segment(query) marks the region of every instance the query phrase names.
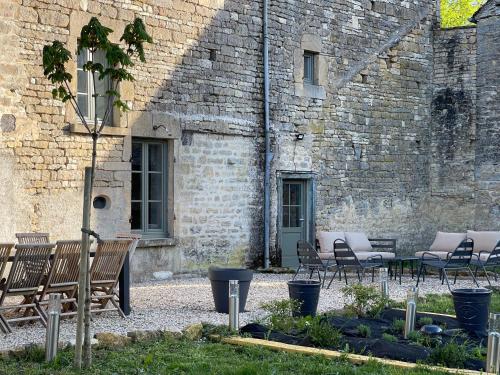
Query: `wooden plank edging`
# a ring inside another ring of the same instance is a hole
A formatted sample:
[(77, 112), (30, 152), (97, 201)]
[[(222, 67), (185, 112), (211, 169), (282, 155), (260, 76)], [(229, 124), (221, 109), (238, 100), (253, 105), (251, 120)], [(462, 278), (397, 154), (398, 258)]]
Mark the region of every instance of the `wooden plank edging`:
[(496, 374), (479, 371), (462, 369), (449, 368), (436, 366), (428, 366), (419, 364), (380, 358), (348, 353), (343, 353), (336, 351), (293, 345), (260, 339), (237, 337), (231, 337), (223, 338), (222, 342), (234, 345), (245, 346), (259, 346), (278, 351), (283, 351), (293, 353), (311, 355), (321, 355), (330, 358), (345, 358), (355, 364), (363, 364), (369, 361), (375, 361), (385, 365), (392, 366), (404, 369), (411, 369), (419, 367), (438, 371), (442, 371), (454, 374), (467, 375), (494, 375)]

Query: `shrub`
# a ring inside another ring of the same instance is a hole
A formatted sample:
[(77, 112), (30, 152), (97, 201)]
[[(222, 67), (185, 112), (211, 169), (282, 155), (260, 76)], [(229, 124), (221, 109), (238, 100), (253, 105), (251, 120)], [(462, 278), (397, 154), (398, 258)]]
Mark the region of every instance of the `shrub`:
[(369, 326), (362, 324), (361, 324), (357, 326), (357, 329), (360, 336), (367, 338), (371, 336), (371, 329)]
[(390, 334), (384, 333), (382, 335), (382, 339), (389, 342), (397, 342), (398, 340), (396, 336)]
[(395, 319), (393, 322), (392, 327), (393, 331), (397, 332), (398, 333), (403, 333), (404, 331), (405, 324), (405, 320), (401, 319)]
[(421, 326), (433, 324), (433, 319), (430, 317), (423, 317), (418, 320), (418, 325)]
[(467, 353), (467, 347), (463, 344), (460, 345), (454, 342), (451, 342), (444, 345), (438, 346), (433, 350), (429, 358), (429, 363), (434, 364), (443, 365), (449, 367), (462, 368), (469, 356)]
[(339, 347), (341, 343), (342, 335), (340, 331), (334, 327), (326, 320), (319, 317), (315, 317), (311, 322), (309, 326), (307, 331), (313, 344), (322, 347)]
[(293, 329), (297, 328), (297, 320), (299, 319), (293, 317), (293, 312), (299, 309), (301, 304), (298, 300), (289, 299), (287, 300), (280, 300), (267, 303), (260, 306), (269, 313), (267, 321), (271, 329), (273, 329), (288, 333)]
[(413, 331), (408, 334), (408, 340), (415, 343), (422, 345), (423, 339), (423, 335), (418, 331)]
[(342, 290), (344, 296), (352, 300), (352, 302), (345, 305), (345, 309), (347, 313), (350, 313), (359, 317), (368, 316), (373, 317), (378, 316), (388, 303), (388, 299), (383, 297), (377, 289), (377, 288), (370, 286), (366, 286), (359, 284), (354, 284), (344, 287)]

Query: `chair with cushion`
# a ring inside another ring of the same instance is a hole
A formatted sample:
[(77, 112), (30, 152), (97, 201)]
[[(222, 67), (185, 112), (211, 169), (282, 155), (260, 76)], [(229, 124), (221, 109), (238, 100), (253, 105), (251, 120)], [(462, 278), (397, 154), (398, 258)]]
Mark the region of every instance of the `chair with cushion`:
[[(323, 261), (319, 256), (316, 250), (309, 243), (305, 241), (299, 240), (297, 243), (297, 253), (299, 261), (299, 266), (296, 271), (292, 279), (293, 281), (302, 269), (309, 274), (309, 278), (310, 280), (315, 272), (318, 274), (319, 282), (324, 286), (324, 282), (326, 278), (326, 272), (337, 268), (335, 261), (331, 262), (330, 260)], [(323, 279), (321, 276), (321, 271), (323, 274)]]
[[(364, 257), (364, 259), (360, 259), (358, 255), (363, 253), (358, 253), (353, 250), (347, 242), (341, 239), (334, 240), (334, 254), (339, 274), (341, 280), (342, 271), (344, 274), (346, 285), (348, 284), (346, 270), (349, 269), (355, 270), (357, 274), (360, 283), (364, 277), (364, 275), (366, 270), (372, 270), (372, 283), (374, 280), (374, 270), (383, 266), (383, 259), (381, 255), (377, 254)], [(334, 275), (329, 283), (328, 288), (330, 287), (335, 275)]]
[(415, 253), (415, 257), (422, 257), (424, 253), (433, 258), (437, 257), (442, 260), (446, 260), (451, 252), (452, 253), (466, 238), (466, 233), (456, 233), (442, 232), (438, 231), (434, 240), (428, 251), (420, 251)]
[(471, 266), (474, 266), (475, 268), (474, 276), (477, 277), (478, 270), (482, 269), (490, 286), (491, 286), (491, 282), (488, 276), (488, 269), (492, 270), (496, 282), (498, 278), (497, 275), (497, 269), (500, 268), (500, 239), (496, 244), (492, 251), (481, 251), (478, 253), (474, 252), (471, 262)]
[(438, 255), (433, 254), (430, 252), (424, 252), (421, 257), (420, 266), (418, 274), (416, 287), (419, 285), (420, 275), (425, 282), (425, 273), (428, 268), (435, 268), (439, 270), (443, 285), (446, 280), (449, 289), (451, 290), (449, 283), (447, 272), (450, 271), (455, 271), (454, 283), (456, 283), (457, 275), (459, 271), (467, 271), (470, 275), (477, 286), (480, 287), (470, 268), (470, 264), (472, 257), (474, 244), (472, 239), (465, 239), (459, 244), (453, 252), (449, 254), (445, 260), (441, 259)]

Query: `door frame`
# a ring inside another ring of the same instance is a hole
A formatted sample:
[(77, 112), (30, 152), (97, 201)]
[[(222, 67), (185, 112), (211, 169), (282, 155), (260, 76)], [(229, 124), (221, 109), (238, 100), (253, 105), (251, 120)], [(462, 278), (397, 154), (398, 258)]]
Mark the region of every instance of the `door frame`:
[(304, 181), (305, 185), (306, 203), (305, 221), (306, 225), (306, 240), (315, 247), (315, 218), (316, 210), (315, 206), (316, 200), (316, 174), (312, 172), (277, 171), (277, 203), (276, 234), (277, 250), (281, 266), (282, 262), (282, 212), (283, 180), (297, 180)]

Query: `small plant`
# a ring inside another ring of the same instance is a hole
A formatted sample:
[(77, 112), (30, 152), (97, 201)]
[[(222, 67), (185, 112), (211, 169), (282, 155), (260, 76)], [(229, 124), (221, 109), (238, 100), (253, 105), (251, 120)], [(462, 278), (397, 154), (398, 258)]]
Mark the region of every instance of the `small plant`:
[(202, 333), (203, 337), (207, 338), (211, 336), (216, 336), (225, 337), (230, 336), (235, 333), (231, 331), (227, 325), (216, 325), (208, 323), (203, 323), (203, 328)]
[(366, 286), (359, 284), (355, 284), (344, 287), (342, 290), (344, 296), (352, 300), (352, 302), (345, 305), (346, 312), (359, 317), (369, 316), (374, 317), (378, 316), (388, 303), (388, 299), (382, 296), (376, 288), (371, 286)]
[(260, 306), (270, 314), (267, 318), (267, 321), (271, 329), (278, 330), (287, 333), (296, 328), (298, 319), (293, 317), (293, 312), (298, 310), (301, 306), (301, 302), (293, 299), (286, 300), (280, 300), (267, 303)]
[(362, 324), (361, 324), (357, 326), (357, 329), (360, 336), (367, 338), (371, 337), (371, 329), (369, 326)]
[(398, 340), (396, 336), (390, 334), (384, 333), (382, 335), (382, 339), (389, 342), (397, 342)]
[(430, 317), (421, 317), (418, 321), (418, 325), (420, 326), (429, 325), (433, 324), (433, 319)]
[(423, 339), (423, 335), (418, 331), (413, 331), (409, 333), (408, 334), (408, 340), (414, 343), (422, 345)]
[(307, 331), (313, 344), (322, 347), (339, 347), (341, 343), (342, 335), (340, 331), (334, 327), (326, 320), (321, 317), (315, 317), (311, 322), (309, 326)]
[(449, 367), (459, 368), (463, 368), (467, 359), (471, 356), (467, 354), (467, 347), (463, 344), (458, 344), (454, 342), (450, 342), (444, 345), (437, 346), (432, 352), (429, 358), (429, 363), (433, 364), (442, 365)]
[(405, 320), (401, 319), (395, 319), (393, 322), (392, 326), (392, 330), (395, 332), (399, 333), (403, 333), (404, 331), (405, 324)]
[(487, 350), (487, 348), (482, 346), (483, 345), (478, 345), (480, 346), (476, 346), (472, 349), (471, 354), (472, 357), (481, 360), (486, 360)]

